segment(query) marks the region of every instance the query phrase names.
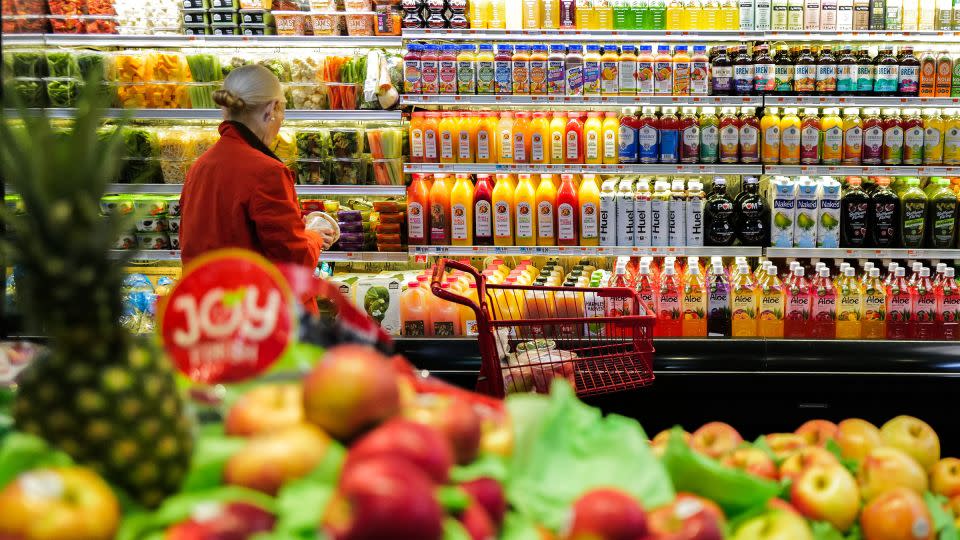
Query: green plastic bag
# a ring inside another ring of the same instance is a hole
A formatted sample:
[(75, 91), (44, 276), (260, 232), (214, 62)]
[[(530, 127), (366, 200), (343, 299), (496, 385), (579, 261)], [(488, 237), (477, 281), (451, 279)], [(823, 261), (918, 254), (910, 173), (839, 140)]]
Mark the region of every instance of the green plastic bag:
[(507, 498), (515, 510), (533, 521), (557, 531), (564, 523), (572, 503), (584, 493), (596, 487), (614, 487), (632, 495), (648, 509), (671, 502), (674, 492), (665, 469), (649, 449), (646, 433), (635, 420), (616, 415), (603, 416), (599, 410), (580, 401), (566, 381), (555, 379), (549, 397), (522, 395), (508, 397), (506, 405), (514, 422), (515, 445), (506, 486)]

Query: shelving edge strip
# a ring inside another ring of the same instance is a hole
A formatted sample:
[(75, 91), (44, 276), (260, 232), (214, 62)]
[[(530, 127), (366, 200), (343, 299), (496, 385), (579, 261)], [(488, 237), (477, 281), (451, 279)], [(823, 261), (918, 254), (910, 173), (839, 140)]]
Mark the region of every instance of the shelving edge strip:
[(557, 29), (503, 30), (409, 29), (402, 32), (402, 40), (500, 41), (556, 41), (593, 42), (614, 40), (641, 41), (656, 40), (660, 42), (732, 42), (777, 40), (786, 41), (890, 42), (900, 42), (942, 40), (954, 40), (960, 37), (960, 31), (900, 31), (872, 30), (839, 32), (835, 31), (719, 31), (631, 30), (561, 30)]
[(719, 105), (742, 106), (761, 106), (764, 99), (760, 96), (650, 96), (646, 95), (630, 96), (583, 96), (521, 95), (430, 95), (402, 94), (400, 100), (401, 105), (418, 106), (460, 106), (525, 105), (529, 106), (544, 105), (585, 106), (634, 106), (655, 105), (672, 106), (713, 106)]
[(65, 34), (4, 34), (3, 39), (6, 45), (31, 46), (89, 46), (112, 47), (231, 47), (322, 48), (326, 47), (345, 48), (368, 48), (372, 47), (399, 48), (403, 45), (400, 36), (363, 37), (345, 36), (227, 36), (201, 35), (130, 35), (96, 34), (77, 35)]
[(729, 165), (710, 165), (692, 164), (688, 165), (642, 164), (577, 165), (559, 164), (530, 165), (526, 164), (478, 164), (406, 163), (403, 170), (408, 173), (458, 173), (481, 174), (512, 173), (544, 174), (551, 173), (596, 174), (671, 174), (675, 175), (692, 174), (745, 175), (763, 175), (763, 167), (759, 165), (733, 164)]
[[(401, 111), (364, 110), (302, 110), (292, 109), (285, 112), (285, 120), (298, 121), (399, 121), (403, 118)], [(222, 112), (218, 109), (133, 109), (111, 108), (104, 111), (104, 116), (111, 119), (126, 118), (137, 120), (205, 120), (218, 121), (222, 119)], [(27, 109), (27, 115), (39, 115), (45, 112), (50, 118), (65, 119), (74, 118), (77, 110), (73, 108), (50, 108), (46, 109)], [(13, 109), (4, 109), (3, 113), (5, 117), (15, 118), (20, 116), (20, 111)]]
[(834, 259), (888, 259), (911, 260), (960, 260), (960, 249), (894, 249), (872, 248), (779, 248), (771, 247), (764, 250), (767, 258), (811, 258)]
[(757, 257), (762, 254), (763, 248), (757, 247), (624, 247), (602, 246), (411, 246), (409, 250), (410, 256), (580, 256), (584, 257), (597, 256), (702, 256)]
[(960, 175), (960, 167), (954, 166), (907, 166), (833, 165), (764, 165), (764, 174), (784, 176), (791, 176), (812, 175), (817, 176), (824, 175), (829, 176), (833, 175), (844, 176), (848, 175), (863, 176), (914, 176), (923, 177)]

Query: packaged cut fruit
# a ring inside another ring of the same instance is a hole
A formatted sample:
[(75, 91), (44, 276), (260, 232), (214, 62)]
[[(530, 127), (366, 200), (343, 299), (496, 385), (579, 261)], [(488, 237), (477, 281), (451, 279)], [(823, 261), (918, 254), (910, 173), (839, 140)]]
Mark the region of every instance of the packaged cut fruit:
[[(12, 7), (15, 15), (20, 15), (24, 16), (33, 15), (43, 15), (47, 13), (47, 2), (44, 0), (15, 0)], [(9, 0), (2, 2), (5, 7), (11, 4)]]
[(84, 24), (80, 15), (51, 15), (47, 17), (52, 33), (57, 34), (84, 34)]
[(154, 73), (156, 81), (175, 82), (187, 82), (192, 80), (189, 66), (184, 55), (178, 52), (164, 51), (155, 53)]
[(56, 15), (80, 15), (84, 13), (85, 1), (83, 0), (47, 0), (47, 5), (51, 14)]
[(401, 234), (401, 230), (402, 228), (401, 224), (393, 223), (378, 223), (375, 228), (375, 231), (378, 235), (383, 234)]
[(156, 74), (156, 66), (157, 58), (156, 54), (148, 51), (123, 51), (115, 54), (113, 58), (117, 82), (125, 83), (142, 82), (158, 80)]

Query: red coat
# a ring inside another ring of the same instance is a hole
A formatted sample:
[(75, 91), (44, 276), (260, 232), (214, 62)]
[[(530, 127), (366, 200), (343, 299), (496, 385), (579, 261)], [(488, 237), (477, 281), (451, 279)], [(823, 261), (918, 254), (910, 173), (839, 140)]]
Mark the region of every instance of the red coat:
[[(305, 229), (291, 171), (243, 124), (227, 121), (218, 126), (222, 138), (200, 157), (189, 170), (181, 197), (181, 257), (184, 265), (203, 253), (222, 248), (245, 248), (256, 252), (276, 263), (291, 263), (311, 268), (317, 265), (323, 242), (321, 236)], [(316, 309), (316, 302), (308, 302), (308, 306)]]

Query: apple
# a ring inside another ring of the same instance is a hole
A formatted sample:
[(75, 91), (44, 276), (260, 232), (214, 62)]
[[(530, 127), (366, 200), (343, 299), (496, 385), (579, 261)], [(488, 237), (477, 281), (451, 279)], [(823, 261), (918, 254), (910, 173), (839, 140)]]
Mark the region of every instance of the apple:
[[(651, 441), (651, 449), (656, 456), (661, 457), (664, 453), (673, 431), (672, 429), (667, 429), (658, 433)], [(682, 435), (684, 443), (689, 445), (691, 441), (691, 434), (683, 430)]]
[(726, 455), (721, 459), (721, 463), (726, 466), (742, 470), (752, 475), (776, 481), (778, 478), (778, 473), (777, 468), (772, 458), (765, 452), (757, 448), (749, 447), (741, 447)]
[(779, 475), (781, 479), (787, 479), (796, 480), (804, 470), (814, 465), (839, 466), (840, 464), (836, 457), (828, 451), (820, 447), (814, 446), (808, 446), (795, 452), (782, 462), (779, 469)]
[(394, 538), (408, 540), (440, 540), (443, 535), (443, 511), (435, 495), (435, 487), (431, 479), (411, 463), (392, 457), (375, 457), (356, 464), (349, 473), (343, 475), (322, 519), (322, 527), (333, 540), (348, 540), (368, 538)]
[(947, 506), (952, 512), (956, 518), (960, 519), (960, 495), (958, 495), (953, 497), (948, 501)]
[(829, 522), (842, 532), (847, 532), (856, 520), (860, 507), (860, 494), (855, 478), (841, 465), (814, 465), (804, 470), (791, 486), (791, 502), (800, 513), (811, 520)]
[(701, 427), (691, 435), (691, 448), (699, 452), (716, 459), (727, 453), (732, 451), (738, 447), (743, 441), (741, 436), (731, 425), (721, 422), (711, 422)]
[(194, 508), (190, 519), (167, 529), (164, 540), (212, 540), (245, 539), (258, 533), (272, 531), (277, 519), (270, 513), (257, 506), (248, 503), (234, 502), (229, 504), (211, 503), (201, 504)]
[(655, 538), (659, 540), (723, 540), (724, 519), (722, 511), (712, 502), (691, 494), (679, 494), (674, 502), (654, 510), (648, 516), (649, 538)]
[(884, 445), (882, 436), (879, 429), (870, 422), (857, 418), (843, 420), (839, 423), (835, 440), (841, 450), (841, 457), (862, 461), (871, 450)]
[(312, 472), (324, 458), (332, 442), (328, 436), (313, 425), (301, 424), (276, 431), (263, 433), (249, 439), (242, 449), (227, 460), (224, 469), (224, 483), (242, 486), (269, 494), (274, 496), (286, 482), (303, 477)]
[(647, 516), (640, 504), (631, 496), (617, 489), (607, 488), (596, 488), (586, 493), (576, 500), (571, 509), (568, 528), (560, 535), (566, 540), (633, 540), (646, 536), (647, 528)]
[(492, 454), (504, 457), (510, 457), (513, 450), (513, 429), (508, 415), (498, 411), (498, 413), (482, 414), (480, 452), (484, 454)]
[(488, 540), (496, 538), (498, 527), (494, 523), (492, 519), (484, 508), (476, 499), (471, 497), (471, 502), (459, 517), (460, 521), (470, 536), (472, 540)]
[(825, 446), (826, 442), (836, 437), (838, 429), (838, 425), (827, 420), (815, 419), (806, 422), (797, 429), (795, 433), (803, 437), (809, 445), (820, 446)]
[(370, 347), (354, 344), (331, 347), (303, 381), (304, 398), (303, 403), (305, 418), (340, 441), (348, 441), (400, 412), (400, 396), (398, 380), (386, 357)]
[(801, 515), (798, 510), (794, 506), (780, 498), (774, 498), (769, 500), (767, 505), (768, 509), (773, 510), (777, 510), (790, 512), (799, 516)]
[(396, 418), (385, 423), (358, 440), (348, 451), (342, 474), (347, 476), (354, 465), (374, 457), (390, 456), (410, 463), (418, 468), (437, 484), (445, 484), (449, 478), (449, 473), (453, 463), (453, 451), (449, 441), (438, 431), (428, 426), (401, 418)]
[(224, 422), (225, 431), (227, 435), (244, 437), (303, 423), (303, 392), (300, 384), (265, 384), (247, 392), (230, 407)]
[(909, 416), (899, 416), (890, 420), (881, 427), (881, 434), (886, 445), (901, 449), (915, 459), (925, 470), (929, 470), (940, 458), (940, 442), (936, 433), (925, 421)]
[(794, 433), (774, 433), (766, 436), (765, 440), (778, 461), (785, 459), (797, 451), (808, 446), (807, 441), (801, 436)]
[(465, 400), (457, 400), (430, 395), (423, 395), (418, 398), (418, 403), (404, 412), (404, 416), (412, 420), (435, 428), (447, 437), (453, 448), (456, 464), (465, 465), (474, 461), (479, 453), (482, 434), (482, 419), (471, 404)]
[(498, 529), (502, 526), (504, 517), (507, 509), (507, 504), (504, 491), (502, 486), (497, 480), (486, 477), (482, 477), (460, 484), (461, 489), (476, 500), (484, 509), (495, 525)]
[(890, 490), (871, 500), (864, 508), (860, 520), (864, 540), (933, 540), (936, 536), (932, 518), (921, 496), (910, 489), (901, 487)]
[(108, 484), (90, 469), (79, 467), (56, 467), (35, 469), (21, 474), (9, 482), (0, 493), (0, 538), (11, 538), (17, 540), (109, 540), (114, 538), (120, 521), (120, 510), (118, 501)]
[(732, 536), (732, 540), (813, 540), (812, 531), (803, 518), (797, 514), (789, 511), (779, 510), (772, 510), (754, 518), (750, 518), (738, 527)]
[(942, 459), (932, 467), (930, 477), (930, 487), (933, 492), (950, 498), (960, 496), (960, 459), (951, 457)]
[(909, 488), (920, 494), (926, 491), (928, 486), (928, 480), (925, 472), (916, 461), (903, 451), (893, 447), (879, 447), (867, 454), (860, 466), (858, 473), (858, 481), (864, 501), (870, 501), (885, 492), (897, 487), (904, 487)]

